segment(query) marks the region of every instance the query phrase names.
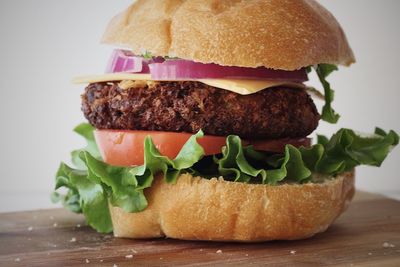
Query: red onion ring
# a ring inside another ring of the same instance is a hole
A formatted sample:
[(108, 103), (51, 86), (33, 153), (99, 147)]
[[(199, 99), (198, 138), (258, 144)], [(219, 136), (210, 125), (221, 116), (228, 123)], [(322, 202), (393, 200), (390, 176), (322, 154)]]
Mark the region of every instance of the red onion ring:
[(114, 50), (111, 56), (108, 64), (106, 69), (106, 73), (123, 72), (128, 72), (137, 73), (142, 71), (144, 66), (143, 58), (138, 56), (133, 55), (133, 54), (128, 51), (124, 50)]
[(261, 67), (257, 68), (249, 68), (230, 66), (223, 66), (211, 63), (212, 64), (206, 64), (185, 60), (176, 59), (178, 60), (167, 60), (162, 63), (155, 63), (149, 64), (150, 72), (152, 79), (157, 80), (173, 80), (218, 79), (238, 79), (277, 80), (297, 82), (303, 82), (308, 80), (306, 71), (303, 69), (292, 71), (274, 70)]
[(246, 79), (269, 80), (288, 81), (301, 83), (308, 80), (306, 70), (302, 69), (293, 71), (275, 70), (262, 67), (256, 68), (250, 68), (230, 66), (223, 66), (212, 63), (206, 64), (180, 59), (165, 59), (161, 57), (154, 57), (150, 59), (146, 59), (142, 57), (137, 56), (126, 50), (115, 50), (110, 59), (106, 72), (109, 73), (121, 72), (136, 73), (150, 73), (153, 80), (187, 80), (210, 79)]

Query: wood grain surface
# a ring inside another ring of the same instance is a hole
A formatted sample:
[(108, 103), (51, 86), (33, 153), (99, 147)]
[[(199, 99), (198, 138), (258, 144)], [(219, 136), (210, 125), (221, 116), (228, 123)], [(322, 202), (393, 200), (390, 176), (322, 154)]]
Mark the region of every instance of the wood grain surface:
[(346, 213), (342, 216), (325, 232), (310, 239), (298, 241), (280, 241), (251, 244), (200, 242), (183, 241), (168, 239), (138, 240), (118, 239), (110, 235), (98, 234), (86, 225), (82, 216), (76, 215), (62, 209), (43, 210), (0, 214), (0, 266), (140, 266), (178, 266), (182, 265), (199, 266), (258, 266), (262, 265), (283, 266), (400, 266), (400, 202), (370, 194), (357, 193), (356, 198)]

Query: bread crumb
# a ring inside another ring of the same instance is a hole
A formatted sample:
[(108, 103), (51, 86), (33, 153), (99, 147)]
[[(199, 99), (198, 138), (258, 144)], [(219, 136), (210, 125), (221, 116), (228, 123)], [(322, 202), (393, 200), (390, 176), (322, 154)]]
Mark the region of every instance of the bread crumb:
[(118, 267), (118, 265), (117, 264), (113, 264), (113, 267)]
[(222, 254), (222, 250), (217, 250), (216, 253), (218, 254)]
[(28, 231), (32, 231), (33, 229), (33, 227), (31, 225), (29, 228), (28, 226)]
[(296, 251), (295, 250), (292, 250), (291, 249), (290, 254), (295, 255), (296, 253)]
[(87, 264), (90, 263), (89, 259), (85, 259), (85, 261)]
[(16, 257), (15, 262), (20, 262), (20, 258), (17, 258)]
[(103, 262), (105, 260), (101, 259), (100, 258), (100, 262)]
[(248, 255), (250, 254), (245, 254), (246, 257), (250, 256)]
[(373, 253), (369, 252), (368, 255), (371, 256), (372, 254)]
[(79, 228), (82, 226), (79, 224), (77, 224), (76, 227)]
[(134, 258), (133, 257), (133, 255), (126, 255), (125, 258), (130, 259)]
[(395, 247), (395, 245), (387, 242), (384, 242), (382, 246), (385, 248), (391, 248)]
[(53, 227), (57, 227), (58, 225), (59, 224), (55, 223), (54, 222)]
[(70, 241), (71, 242), (76, 242), (76, 238), (74, 237), (72, 237)]
[(160, 257), (160, 261), (161, 260), (164, 258)]
[(202, 249), (198, 250), (201, 252), (204, 250)]

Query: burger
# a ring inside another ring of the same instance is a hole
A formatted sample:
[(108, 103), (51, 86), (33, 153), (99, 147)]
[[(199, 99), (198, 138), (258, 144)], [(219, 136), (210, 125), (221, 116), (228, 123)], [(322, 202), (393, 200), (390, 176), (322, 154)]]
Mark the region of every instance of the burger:
[[(88, 84), (82, 96), (82, 110), (89, 123), (80, 124), (75, 131), (87, 140), (87, 148), (72, 151), (72, 167), (62, 162), (56, 175), (56, 190), (52, 196), (70, 210), (83, 214), (90, 226), (102, 233), (113, 232), (116, 237), (135, 238), (150, 238), (165, 237), (190, 240), (238, 241), (242, 242), (304, 239), (326, 230), (348, 206), (354, 194), (354, 167), (361, 165), (380, 166), (392, 148), (399, 143), (399, 135), (377, 128), (373, 134), (360, 134), (350, 129), (340, 129), (330, 138), (319, 135), (313, 143), (309, 137), (321, 122), (336, 123), (340, 115), (332, 107), (334, 92), (326, 78), (341, 65), (348, 66), (356, 61), (342, 29), (332, 14), (314, 0), (254, 0), (248, 1), (226, 0), (148, 0), (136, 2), (112, 19), (101, 41), (116, 46), (104, 74), (76, 78), (75, 82)], [(322, 83), (318, 88), (312, 88), (306, 84), (310, 72), (316, 73)], [(311, 96), (325, 100), (322, 110), (318, 111)]]

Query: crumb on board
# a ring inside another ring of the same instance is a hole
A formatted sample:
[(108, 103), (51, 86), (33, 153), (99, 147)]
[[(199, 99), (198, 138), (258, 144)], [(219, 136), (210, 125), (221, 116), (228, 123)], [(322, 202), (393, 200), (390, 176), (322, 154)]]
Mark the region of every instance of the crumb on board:
[(217, 254), (221, 254), (222, 252), (222, 250), (217, 250), (216, 252)]
[(87, 264), (91, 262), (90, 261), (89, 259), (85, 259), (85, 261)]
[(100, 258), (100, 262), (103, 262), (105, 260), (101, 259)]
[(250, 254), (245, 254), (246, 257), (250, 256), (248, 255)]
[(395, 245), (387, 242), (385, 242), (381, 245), (385, 248), (391, 248), (395, 247)]
[(58, 225), (59, 224), (55, 223), (54, 222), (53, 227), (57, 227)]
[(160, 261), (161, 260), (164, 258), (160, 257)]
[(77, 224), (76, 227), (79, 228), (82, 226), (79, 224)]
[(22, 260), (20, 258), (16, 258), (15, 261), (16, 262), (20, 262)]
[(368, 255), (371, 256), (372, 254), (372, 252), (369, 252)]
[(130, 259), (134, 258), (133, 257), (133, 255), (131, 253), (130, 255), (126, 255), (125, 258)]
[(295, 255), (296, 253), (296, 251), (295, 250), (292, 250), (291, 249), (290, 254)]
[(29, 228), (28, 226), (28, 231), (32, 231), (33, 229), (33, 227), (31, 225)]
[(118, 265), (116, 264), (114, 264), (113, 267), (118, 267)]
[(71, 242), (76, 242), (78, 240), (74, 237), (72, 237), (70, 241)]

